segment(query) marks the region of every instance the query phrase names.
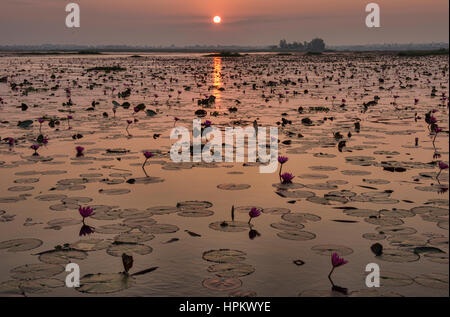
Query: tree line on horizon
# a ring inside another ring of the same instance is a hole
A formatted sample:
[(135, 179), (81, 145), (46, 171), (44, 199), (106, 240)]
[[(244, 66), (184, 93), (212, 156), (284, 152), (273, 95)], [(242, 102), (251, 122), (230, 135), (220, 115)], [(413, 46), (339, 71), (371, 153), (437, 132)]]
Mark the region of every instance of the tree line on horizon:
[(326, 47), (324, 40), (320, 38), (315, 38), (310, 41), (311, 42), (304, 41), (303, 43), (299, 42), (295, 42), (289, 43), (284, 39), (280, 40), (279, 46), (276, 47), (280, 49), (285, 50), (305, 51), (312, 52), (323, 52), (325, 49), (325, 45)]

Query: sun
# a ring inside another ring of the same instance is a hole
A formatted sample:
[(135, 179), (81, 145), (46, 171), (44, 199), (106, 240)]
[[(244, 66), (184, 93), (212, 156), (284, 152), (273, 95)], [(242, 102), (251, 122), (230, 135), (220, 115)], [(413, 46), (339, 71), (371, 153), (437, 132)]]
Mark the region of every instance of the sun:
[(222, 19), (220, 16), (216, 16), (213, 18), (213, 22), (216, 24), (217, 24), (221, 23)]

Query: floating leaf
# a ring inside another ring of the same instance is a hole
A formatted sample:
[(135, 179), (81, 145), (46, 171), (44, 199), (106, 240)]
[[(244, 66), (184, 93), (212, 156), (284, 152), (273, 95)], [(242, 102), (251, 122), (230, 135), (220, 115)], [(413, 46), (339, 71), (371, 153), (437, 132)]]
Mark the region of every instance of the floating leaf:
[(77, 291), (85, 293), (96, 294), (106, 294), (118, 292), (130, 288), (134, 283), (134, 279), (126, 274), (122, 273), (100, 273), (96, 274), (88, 274), (84, 276), (80, 279), (80, 287), (76, 288)]
[(238, 262), (243, 261), (246, 259), (246, 253), (238, 250), (224, 249), (221, 249), (217, 250), (213, 250), (207, 251), (203, 253), (202, 258), (207, 261), (218, 263), (234, 263)]
[(255, 268), (251, 265), (239, 262), (233, 263), (221, 263), (212, 265), (208, 268), (208, 272), (214, 273), (216, 276), (224, 278), (234, 278), (241, 277), (249, 275), (255, 271)]
[(43, 243), (41, 240), (32, 238), (26, 238), (24, 239), (17, 239), (0, 242), (0, 250), (3, 249), (7, 249), (9, 253), (10, 252), (19, 252), (31, 250), (40, 247)]

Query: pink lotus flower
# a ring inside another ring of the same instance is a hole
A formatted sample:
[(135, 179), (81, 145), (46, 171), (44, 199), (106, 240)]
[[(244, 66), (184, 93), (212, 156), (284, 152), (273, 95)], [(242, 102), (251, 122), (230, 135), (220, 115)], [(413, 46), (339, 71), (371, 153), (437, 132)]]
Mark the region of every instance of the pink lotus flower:
[(333, 268), (335, 268), (346, 264), (349, 261), (347, 261), (342, 258), (341, 259), (337, 253), (333, 253), (331, 259), (332, 264)]
[(441, 132), (444, 130), (436, 125), (435, 126), (434, 124), (433, 129), (436, 134)]
[(132, 120), (127, 120), (127, 124), (126, 131), (129, 137), (131, 137), (131, 134), (130, 134), (128, 129), (129, 127), (133, 122)]
[(281, 164), (283, 164), (287, 162), (288, 161), (288, 157), (282, 156), (278, 156), (278, 162)]
[(449, 168), (448, 164), (445, 163), (441, 161), (439, 162), (438, 163), (439, 171), (437, 175), (436, 174), (436, 179), (439, 183), (439, 177), (443, 170), (445, 170)]
[(255, 207), (253, 207), (249, 212), (249, 216), (250, 218), (248, 223), (250, 224), (250, 223), (252, 219), (260, 216), (261, 215), (261, 211)]
[(135, 113), (138, 113), (140, 110), (140, 108), (138, 107), (134, 107), (133, 109)]
[(150, 152), (147, 151), (143, 152), (143, 153), (146, 159), (148, 159), (152, 157), (154, 155)]
[(292, 183), (292, 179), (296, 176), (292, 176), (294, 175), (290, 173), (284, 173), (280, 175), (282, 182), (282, 184), (287, 184)]
[(90, 206), (82, 207), (80, 205), (79, 210), (80, 215), (83, 217), (83, 221), (84, 223), (84, 219), (91, 216), (92, 215), (94, 211), (93, 208), (89, 207)]
[(38, 121), (41, 125), (45, 120), (43, 118), (39, 118)]
[(205, 122), (203, 124), (204, 127), (207, 128), (211, 126), (212, 124), (213, 123), (209, 120), (205, 120)]
[(40, 146), (38, 144), (34, 144), (29, 147), (35, 151), (33, 155), (38, 155), (37, 150), (38, 150)]
[(149, 159), (154, 156), (153, 155), (151, 152), (145, 151), (144, 153), (143, 151), (144, 158), (145, 156), (145, 160), (142, 166), (142, 168), (147, 178), (148, 177), (150, 176), (146, 173), (145, 166), (148, 160)]
[(78, 146), (74, 149), (76, 149), (77, 155), (78, 156), (83, 156), (84, 147), (80, 146)]
[(430, 122), (431, 124), (435, 124), (437, 121), (436, 117), (432, 116), (430, 118)]
[(11, 137), (7, 137), (9, 138), (6, 138), (6, 140), (9, 145), (9, 146), (13, 146), (16, 142), (17, 141), (13, 138)]

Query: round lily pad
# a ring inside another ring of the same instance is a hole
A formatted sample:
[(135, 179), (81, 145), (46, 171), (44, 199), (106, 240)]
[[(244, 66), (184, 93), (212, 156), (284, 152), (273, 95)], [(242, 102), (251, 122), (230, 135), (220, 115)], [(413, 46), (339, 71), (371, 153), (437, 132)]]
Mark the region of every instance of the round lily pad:
[(111, 244), (111, 242), (101, 239), (83, 239), (85, 240), (80, 240), (76, 242), (69, 245), (70, 248), (74, 249), (88, 252), (89, 251), (95, 251), (105, 249)]
[(266, 208), (261, 211), (264, 213), (277, 215), (281, 215), (286, 214), (291, 212), (291, 210), (287, 208), (277, 207), (273, 207), (275, 208)]
[(345, 210), (344, 213), (349, 216), (356, 217), (378, 217), (379, 215), (379, 211), (367, 209), (347, 209), (349, 210)]
[(76, 288), (77, 291), (85, 293), (96, 294), (106, 294), (118, 292), (126, 289), (130, 287), (134, 284), (134, 279), (130, 276), (123, 273), (99, 273), (97, 274), (88, 274), (84, 276), (80, 279), (80, 287)]
[(246, 259), (246, 253), (238, 250), (224, 249), (219, 249), (217, 250), (210, 250), (203, 253), (202, 258), (207, 261), (218, 263), (234, 263), (238, 262), (243, 261)]
[(299, 190), (295, 191), (283, 190), (281, 190), (276, 192), (278, 195), (284, 198), (293, 198), (297, 199), (308, 198), (315, 196), (315, 193), (310, 191), (303, 191)]
[(345, 256), (353, 253), (353, 251), (351, 248), (340, 245), (328, 244), (324, 245), (317, 245), (312, 247), (311, 250), (312, 250), (318, 254), (323, 255), (330, 256), (334, 253), (336, 253), (340, 256)]
[(231, 191), (239, 190), (243, 190), (247, 189), (251, 187), (251, 185), (247, 184), (240, 184), (229, 183), (225, 184), (221, 184), (217, 185), (217, 188), (224, 190), (233, 190)]
[(96, 229), (96, 233), (107, 234), (117, 234), (131, 231), (133, 229), (132, 228), (124, 224), (111, 224), (109, 225), (104, 225), (97, 228)]
[(58, 194), (46, 194), (44, 195), (39, 195), (34, 198), (42, 201), (56, 201), (61, 200), (67, 197), (66, 195)]
[(439, 273), (426, 273), (428, 274), (424, 274), (420, 275), (414, 279), (415, 282), (423, 286), (438, 289), (444, 289), (448, 290), (448, 284), (449, 280), (448, 275)]
[(161, 215), (179, 212), (180, 211), (177, 207), (171, 206), (155, 206), (145, 209), (148, 211), (152, 214), (155, 215)]
[(43, 243), (41, 240), (32, 238), (27, 238), (23, 239), (16, 239), (4, 241), (0, 242), (0, 250), (3, 249), (7, 249), (9, 253), (10, 252), (19, 252), (31, 250), (40, 247)]
[(178, 231), (179, 229), (176, 225), (168, 224), (153, 224), (155, 225), (146, 226), (141, 228), (142, 231), (146, 233), (155, 234), (165, 234), (174, 233)]
[(144, 226), (151, 226), (155, 224), (156, 224), (156, 220), (153, 219), (148, 217), (143, 217), (141, 218), (126, 218), (123, 222), (123, 224), (133, 228), (140, 228)]
[(438, 227), (445, 230), (449, 230), (449, 221), (447, 220), (442, 220), (444, 221), (439, 221), (437, 224)]
[(99, 189), (99, 193), (101, 194), (110, 195), (120, 195), (127, 194), (131, 192), (131, 190), (124, 188), (120, 189), (118, 188), (116, 189)]
[(208, 268), (208, 272), (214, 273), (216, 276), (224, 278), (234, 278), (241, 277), (249, 275), (255, 271), (255, 268), (251, 265), (239, 262), (235, 262), (233, 263), (221, 263), (212, 265)]
[(178, 216), (187, 217), (192, 217), (196, 218), (201, 217), (208, 217), (214, 215), (214, 212), (211, 210), (206, 209), (204, 210), (188, 210), (182, 211), (177, 213)]
[(250, 228), (249, 227), (248, 223), (239, 221), (219, 221), (209, 224), (209, 228), (213, 229), (214, 230), (226, 232), (239, 232), (246, 231)]
[(298, 231), (304, 228), (304, 225), (296, 223), (284, 222), (280, 222), (276, 223), (272, 223), (270, 226), (278, 230), (289, 231)]
[(419, 260), (420, 256), (412, 252), (407, 251), (403, 250), (393, 249), (383, 249), (383, 252), (381, 256), (377, 256), (377, 259), (383, 260), (384, 261), (401, 263), (404, 262), (413, 262)]
[(382, 240), (386, 238), (386, 236), (385, 234), (375, 233), (366, 233), (361, 236), (364, 238), (370, 240)]
[(11, 270), (11, 277), (15, 279), (24, 280), (34, 280), (44, 278), (48, 278), (56, 275), (64, 271), (64, 266), (57, 264), (38, 263), (36, 264), (29, 264), (20, 266), (15, 268)]
[(148, 176), (150, 177), (146, 177), (134, 178), (134, 184), (152, 184), (164, 182), (164, 178), (154, 177)]
[(303, 241), (315, 239), (316, 235), (313, 233), (305, 231), (284, 231), (286, 232), (281, 232), (277, 233), (277, 236), (283, 239), (290, 240)]
[(48, 292), (55, 288), (57, 288), (65, 286), (64, 282), (60, 280), (51, 278), (42, 278), (44, 279), (28, 280), (23, 281), (19, 280), (11, 280), (0, 283), (0, 294), (14, 294), (18, 295), (25, 294), (40, 294)]
[(368, 184), (375, 185), (382, 185), (389, 184), (390, 182), (390, 181), (382, 179), (363, 179), (363, 183), (364, 182)]
[(383, 226), (375, 228), (375, 230), (382, 234), (391, 235), (409, 235), (414, 234), (418, 231), (416, 229), (408, 227), (398, 226)]
[(380, 286), (383, 287), (389, 287), (406, 286), (411, 285), (414, 281), (412, 278), (405, 274), (386, 271), (382, 270), (380, 273)]
[(414, 213), (408, 210), (402, 209), (390, 209), (392, 210), (382, 209), (384, 210), (380, 210), (380, 214), (384, 216), (390, 217), (405, 218), (414, 217), (415, 215)]
[(142, 243), (154, 239), (154, 235), (137, 231), (139, 232), (133, 232), (123, 233), (119, 235), (117, 235), (114, 239), (115, 242), (122, 243)]
[(390, 226), (401, 225), (404, 223), (401, 219), (393, 217), (382, 217), (372, 218), (368, 217), (370, 218), (365, 218), (364, 221), (371, 224), (382, 226)]
[(213, 206), (213, 204), (207, 201), (184, 201), (182, 202), (178, 202), (176, 207), (182, 209), (204, 209), (209, 208)]
[(87, 253), (83, 251), (79, 250), (71, 249), (57, 249), (53, 250), (44, 252), (39, 255), (39, 260), (42, 262), (52, 264), (66, 264), (71, 263), (73, 259), (78, 260), (83, 260), (87, 258)]
[(118, 243), (116, 242), (109, 246), (107, 250), (106, 251), (108, 254), (112, 256), (121, 257), (123, 253), (130, 255), (133, 254), (145, 255), (150, 253), (154, 250), (149, 246), (141, 244), (129, 243)]
[(299, 224), (307, 223), (309, 221), (313, 222), (317, 222), (321, 220), (321, 217), (313, 214), (307, 213), (290, 213), (288, 214), (283, 214), (281, 218), (286, 221)]
[(81, 223), (82, 222), (80, 219), (68, 218), (57, 218), (59, 219), (54, 219), (50, 221), (47, 223), (50, 229), (54, 229), (58, 230), (63, 227), (77, 225)]

